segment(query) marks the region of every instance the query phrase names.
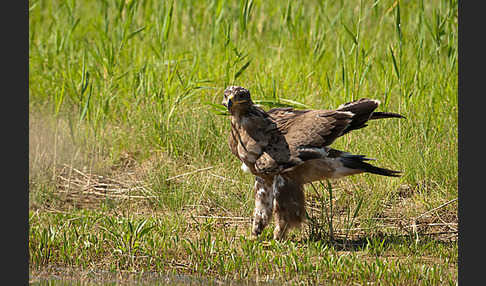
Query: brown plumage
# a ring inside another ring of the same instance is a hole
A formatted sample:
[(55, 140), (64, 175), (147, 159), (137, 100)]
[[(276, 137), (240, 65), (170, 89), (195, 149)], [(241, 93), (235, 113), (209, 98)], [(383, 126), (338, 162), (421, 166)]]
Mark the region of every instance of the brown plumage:
[(341, 105), (335, 110), (296, 110), (292, 108), (275, 108), (266, 112), (254, 104), (247, 89), (236, 86), (230, 86), (224, 92), (223, 103), (231, 114), (231, 130), (228, 141), (232, 153), (243, 162), (242, 168), (249, 171), (256, 176), (255, 185), (255, 206), (252, 233), (259, 236), (274, 214), (276, 225), (274, 232), (274, 239), (283, 239), (290, 227), (299, 227), (305, 216), (303, 184), (327, 178), (336, 178), (366, 172), (386, 176), (397, 177), (400, 172), (374, 166), (366, 162), (370, 159), (362, 155), (356, 155), (333, 149), (329, 147), (337, 138), (351, 131), (365, 127), (369, 120), (388, 118), (403, 118), (403, 116), (395, 113), (373, 111), (379, 106), (379, 101), (365, 98)]

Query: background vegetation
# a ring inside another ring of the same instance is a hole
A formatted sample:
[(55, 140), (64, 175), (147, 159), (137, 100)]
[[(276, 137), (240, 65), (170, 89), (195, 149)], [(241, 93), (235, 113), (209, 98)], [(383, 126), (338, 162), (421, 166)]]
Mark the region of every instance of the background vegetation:
[[(250, 1), (110, 1), (37, 1), (29, 1), (29, 246), (31, 278), (35, 280), (59, 267), (71, 269), (171, 273), (226, 280), (306, 282), (381, 282), (387, 284), (456, 284), (457, 274), (457, 1)], [(378, 159), (375, 164), (404, 172), (400, 179), (365, 174), (311, 185), (306, 188), (308, 223), (290, 234), (288, 242), (272, 242), (270, 226), (258, 240), (250, 237), (250, 219), (253, 207), (252, 176), (241, 172), (240, 165), (227, 148), (228, 121), (218, 107), (225, 86), (234, 84), (246, 87), (265, 108), (286, 104), (302, 108), (329, 109), (362, 96), (381, 100), (380, 110), (403, 113), (408, 119), (377, 121), (336, 141), (333, 147)]]

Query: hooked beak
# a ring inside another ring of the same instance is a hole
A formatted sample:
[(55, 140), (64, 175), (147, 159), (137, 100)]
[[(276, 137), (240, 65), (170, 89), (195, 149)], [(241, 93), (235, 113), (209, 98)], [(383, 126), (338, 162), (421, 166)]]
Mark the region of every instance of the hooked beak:
[(227, 104), (227, 108), (229, 112), (233, 104), (233, 101), (230, 99), (228, 99)]
[(233, 104), (233, 100), (232, 102), (233, 96), (231, 95), (225, 100), (223, 100), (222, 105), (226, 107), (227, 107), (227, 108), (229, 112)]

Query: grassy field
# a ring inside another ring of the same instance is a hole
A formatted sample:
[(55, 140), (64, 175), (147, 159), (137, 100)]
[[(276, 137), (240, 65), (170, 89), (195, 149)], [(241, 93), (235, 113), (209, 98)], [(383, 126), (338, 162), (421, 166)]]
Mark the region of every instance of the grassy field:
[[(84, 280), (93, 278), (80, 273), (100, 273), (181, 275), (209, 281), (230, 281), (302, 284), (365, 284), (371, 282), (389, 285), (457, 284), (457, 164), (457, 1), (248, 1), (117, 1), (29, 1), (29, 265), (31, 282), (39, 281), (60, 270), (77, 273), (73, 279)], [(301, 229), (292, 231), (287, 242), (272, 241), (272, 223), (257, 240), (249, 234), (253, 207), (252, 176), (240, 170), (240, 164), (227, 148), (228, 117), (219, 114), (223, 88), (235, 84), (249, 88), (253, 98), (267, 108), (287, 104), (302, 108), (329, 109), (362, 96), (381, 100), (380, 111), (400, 112), (408, 119), (370, 122), (369, 126), (340, 138), (332, 145), (336, 148), (378, 159), (375, 165), (404, 171), (400, 179), (364, 174), (306, 186), (308, 221)]]

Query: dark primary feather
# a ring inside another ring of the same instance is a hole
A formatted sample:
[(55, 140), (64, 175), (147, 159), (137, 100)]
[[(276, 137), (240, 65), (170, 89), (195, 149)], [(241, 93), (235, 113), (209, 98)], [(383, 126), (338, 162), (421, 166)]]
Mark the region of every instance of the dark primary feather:
[(367, 160), (367, 158), (359, 156), (357, 157), (351, 157), (345, 156), (340, 158), (340, 160), (346, 168), (361, 170), (365, 172), (381, 175), (386, 176), (395, 177), (399, 177), (401, 172), (383, 168), (377, 167), (363, 161)]
[(328, 157), (333, 158), (338, 158), (343, 164), (346, 168), (361, 170), (364, 172), (366, 172), (385, 176), (398, 177), (401, 172), (379, 167), (374, 166), (364, 161), (369, 161), (375, 159), (365, 157), (365, 155), (358, 155), (352, 154), (334, 149), (328, 148)]
[(380, 119), (389, 118), (403, 118), (405, 119), (406, 117), (396, 113), (388, 112), (373, 112), (372, 117), (371, 115), (370, 120)]

